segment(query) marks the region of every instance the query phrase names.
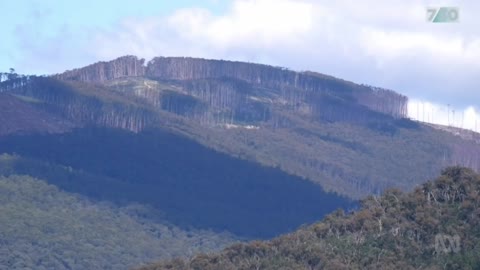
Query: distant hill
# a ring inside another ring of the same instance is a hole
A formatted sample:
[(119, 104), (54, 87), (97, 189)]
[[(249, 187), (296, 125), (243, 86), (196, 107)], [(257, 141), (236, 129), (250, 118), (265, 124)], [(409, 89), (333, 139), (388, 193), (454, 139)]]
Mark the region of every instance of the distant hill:
[(411, 193), (404, 193), (398, 190), (390, 190), (378, 197), (368, 197), (362, 201), (362, 207), (353, 213), (346, 214), (342, 211), (338, 211), (328, 216), (321, 222), (300, 229), (296, 232), (282, 236), (267, 242), (256, 242), (234, 245), (217, 254), (197, 255), (187, 260), (178, 259), (142, 268), (142, 270), (237, 269), (477, 269), (480, 265), (480, 230), (478, 225), (480, 221), (479, 205), (480, 183), (480, 176), (469, 169), (454, 167), (443, 171), (441, 176), (418, 187)]
[(423, 179), (434, 177), (441, 168), (451, 165), (463, 165), (478, 170), (480, 166), (480, 145), (474, 140), (408, 120), (406, 108), (408, 98), (387, 89), (357, 84), (314, 72), (297, 72), (282, 68), (249, 63), (176, 57), (157, 57), (147, 63), (133, 56), (125, 56), (109, 62), (102, 62), (49, 77), (24, 76), (0, 83), (0, 89), (20, 97), (42, 101), (42, 108), (73, 123), (76, 127), (95, 126), (119, 128), (137, 132), (150, 128), (162, 128), (193, 139), (206, 146), (233, 156), (271, 166), (320, 184), (324, 189), (357, 199), (373, 193), (377, 194), (389, 187), (398, 187), (405, 190), (411, 189)]

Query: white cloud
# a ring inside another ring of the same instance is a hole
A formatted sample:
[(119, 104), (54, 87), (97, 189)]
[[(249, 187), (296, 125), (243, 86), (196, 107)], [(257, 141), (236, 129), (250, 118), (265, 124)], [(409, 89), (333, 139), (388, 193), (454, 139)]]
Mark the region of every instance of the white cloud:
[[(269, 58), (277, 58), (276, 51), (287, 56), (279, 62), (290, 67), (288, 54), (308, 58), (308, 54), (313, 54), (310, 61), (303, 63), (303, 68), (319, 68), (329, 70), (322, 62), (334, 62), (335, 58), (345, 57), (363, 60), (357, 64), (376, 63), (376, 67), (368, 67), (373, 72), (387, 70), (403, 57), (413, 55), (423, 57), (424, 61), (445, 64), (480, 65), (480, 34), (473, 27), (471, 31), (459, 30), (461, 24), (449, 25), (434, 25), (425, 21), (427, 2), (423, 5), (415, 1), (396, 1), (382, 2), (369, 0), (358, 4), (348, 1), (268, 0), (235, 0), (224, 14), (212, 14), (209, 10), (200, 8), (181, 9), (166, 17), (135, 19), (124, 20), (114, 31), (96, 33), (93, 44), (95, 49), (105, 47), (97, 52), (100, 57), (110, 57), (114, 52), (135, 51), (147, 57), (170, 54), (181, 55), (191, 53), (229, 58), (242, 54), (246, 58), (265, 55)], [(324, 56), (323, 51), (329, 51), (328, 59), (315, 59), (314, 56)], [(344, 62), (338, 64), (347, 65), (351, 63)]]
[(179, 30), (183, 38), (193, 41), (201, 39), (207, 39), (211, 46), (220, 47), (227, 47), (243, 45), (268, 47), (273, 46), (278, 42), (287, 43), (294, 42), (305, 34), (312, 32), (312, 21), (313, 13), (311, 9), (311, 4), (296, 1), (278, 0), (275, 1), (271, 0), (255, 1), (250, 0), (246, 1), (238, 1), (234, 3), (229, 13), (222, 16), (214, 16), (205, 10), (199, 9), (185, 9), (177, 12), (171, 16), (168, 20), (170, 26)]
[(278, 47), (294, 49), (315, 30), (312, 25), (314, 14), (311, 3), (301, 1), (283, 0), (264, 0), (258, 1), (246, 0), (244, 1), (234, 1), (228, 13), (221, 15), (214, 15), (208, 10), (200, 8), (181, 9), (167, 17), (149, 18), (139, 20), (129, 19), (122, 22), (112, 31), (104, 31), (95, 33), (91, 45), (95, 50), (99, 58), (110, 58), (120, 54), (136, 54), (149, 58), (160, 55), (187, 55), (200, 57), (221, 58), (236, 58), (249, 59), (247, 55), (258, 49), (258, 54)]

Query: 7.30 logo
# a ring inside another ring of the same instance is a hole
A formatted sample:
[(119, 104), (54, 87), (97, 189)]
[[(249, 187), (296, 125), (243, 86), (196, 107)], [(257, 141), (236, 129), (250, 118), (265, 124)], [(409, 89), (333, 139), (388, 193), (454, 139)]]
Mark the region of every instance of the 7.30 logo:
[(426, 9), (427, 15), (427, 21), (435, 23), (459, 22), (459, 9), (456, 7), (430, 7)]

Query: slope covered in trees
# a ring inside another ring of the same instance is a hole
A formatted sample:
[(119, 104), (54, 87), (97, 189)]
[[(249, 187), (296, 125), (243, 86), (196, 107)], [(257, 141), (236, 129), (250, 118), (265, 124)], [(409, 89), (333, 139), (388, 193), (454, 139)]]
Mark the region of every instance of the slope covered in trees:
[(32, 98), (23, 99), (20, 97), (16, 97), (8, 94), (0, 93), (0, 136), (23, 133), (59, 133), (67, 131), (74, 126), (70, 122), (63, 118), (41, 110), (36, 107), (33, 103), (40, 102)]
[[(296, 229), (299, 225), (317, 220), (338, 207), (350, 209), (352, 205), (350, 200), (328, 192), (332, 191), (354, 199), (381, 192), (391, 186), (410, 191), (423, 181), (437, 175), (441, 168), (451, 165), (463, 165), (480, 170), (480, 146), (475, 136), (459, 136), (406, 119), (406, 97), (385, 89), (361, 85), (313, 72), (296, 72), (281, 68), (247, 63), (176, 57), (172, 58), (158, 57), (146, 64), (132, 55), (108, 62), (102, 62), (54, 76), (23, 76), (12, 72), (0, 74), (0, 154), (7, 153), (0, 161), (0, 176), (31, 175), (57, 187), (59, 192), (79, 195), (94, 204), (101, 200), (112, 204), (106, 215), (133, 204), (140, 204), (147, 223), (162, 226), (169, 224), (180, 231), (201, 231), (200, 236), (192, 238), (199, 251), (222, 245), (224, 230), (242, 239), (273, 237)], [(183, 248), (158, 250), (161, 254), (155, 257), (190, 254), (183, 244), (178, 244)], [(134, 244), (133, 250), (121, 249), (128, 259), (139, 262), (145, 259)], [(113, 258), (118, 250), (109, 250), (105, 257)], [(18, 258), (32, 250), (28, 247), (17, 254)], [(60, 249), (51, 249), (53, 255)]]
[(355, 199), (393, 187), (409, 190), (423, 179), (436, 176), (441, 168), (451, 165), (461, 165), (480, 170), (480, 144), (471, 138), (461, 137), (404, 118), (406, 98), (389, 90), (354, 83), (312, 72), (296, 72), (281, 68), (248, 63), (175, 57), (159, 57), (147, 63), (133, 56), (127, 56), (108, 62), (103, 62), (49, 77), (19, 76), (0, 83), (0, 90), (24, 99), (39, 101), (33, 106), (68, 121), (76, 127), (95, 126), (124, 129), (139, 133), (148, 128), (161, 128), (187, 137), (217, 151), (277, 168), (320, 184), (326, 191), (333, 191)]
[[(137, 203), (148, 205), (164, 214), (164, 220), (184, 229), (195, 228), (222, 232), (227, 231), (243, 238), (265, 238), (292, 231), (302, 224), (312, 222), (339, 207), (348, 208), (353, 205), (351, 201), (337, 195), (324, 192), (320, 186), (313, 183), (285, 173), (277, 169), (238, 159), (216, 152), (182, 136), (159, 130), (151, 130), (136, 134), (131, 132), (113, 129), (85, 128), (62, 134), (13, 136), (0, 138), (0, 148), (3, 152), (20, 155), (22, 159), (14, 159), (0, 174), (9, 175), (14, 173), (31, 175), (43, 179), (66, 191), (81, 194), (91, 199), (109, 201), (118, 205)], [(84, 173), (79, 175), (53, 169), (43, 163), (67, 166)], [(29, 162), (28, 160), (43, 162)]]
[[(168, 258), (195, 254), (200, 251), (215, 250), (235, 240), (229, 235), (197, 230), (186, 231), (158, 219), (154, 222), (146, 216), (155, 214), (147, 206), (139, 204), (131, 204), (119, 207), (107, 202), (89, 200), (83, 196), (65, 192), (43, 181), (27, 176), (13, 175), (8, 177), (0, 177), (0, 269), (128, 269), (133, 266), (150, 262), (159, 257)], [(0, 155), (0, 167), (4, 167), (8, 161), (16, 157)]]
[[(310, 72), (296, 72), (281, 68), (249, 63), (178, 57), (156, 57), (144, 66), (144, 59), (138, 59), (134, 56), (125, 56), (109, 62), (101, 62), (82, 68), (55, 75), (57, 79), (100, 83), (123, 77), (132, 77), (143, 76), (162, 80), (193, 81), (201, 79), (216, 79), (229, 78), (249, 83), (260, 87), (274, 89), (285, 92), (299, 91), (307, 93), (320, 94), (327, 94), (331, 93), (355, 100), (373, 110), (397, 117), (407, 117), (407, 97), (401, 95), (390, 90), (359, 85), (321, 74)], [(287, 98), (290, 103), (292, 98)]]
[(390, 190), (378, 197), (370, 196), (362, 201), (362, 207), (355, 212), (346, 214), (342, 211), (337, 211), (318, 223), (301, 229), (296, 232), (265, 242), (256, 242), (234, 245), (216, 254), (208, 254), (197, 255), (187, 260), (178, 259), (142, 268), (142, 270), (160, 270), (164, 269), (179, 270), (200, 269), (204, 270), (251, 269), (427, 269), (477, 269), (480, 264), (480, 211), (480, 176), (469, 169), (454, 167), (444, 170), (441, 176), (418, 187), (412, 193), (404, 193), (398, 190)]

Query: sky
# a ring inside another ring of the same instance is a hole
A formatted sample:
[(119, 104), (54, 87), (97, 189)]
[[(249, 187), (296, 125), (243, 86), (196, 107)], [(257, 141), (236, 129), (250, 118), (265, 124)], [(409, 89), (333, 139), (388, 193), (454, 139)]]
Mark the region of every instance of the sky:
[[(148, 60), (156, 56), (188, 56), (253, 62), (285, 67), (300, 71), (311, 70), (356, 82), (391, 89), (410, 97), (409, 114), (413, 119), (480, 130), (480, 87), (480, 1), (468, 0), (445, 1), (437, 0), (337, 0), (196, 0), (116, 0), (20, 0), (12, 1), (0, 0), (2, 35), (0, 41), (0, 71), (7, 71), (10, 67), (23, 74), (51, 74), (101, 61), (113, 59), (123, 55), (136, 55)], [(443, 7), (458, 7), (459, 23), (432, 23), (427, 20), (427, 8)]]

